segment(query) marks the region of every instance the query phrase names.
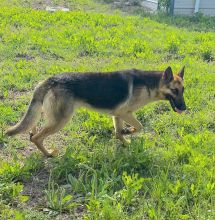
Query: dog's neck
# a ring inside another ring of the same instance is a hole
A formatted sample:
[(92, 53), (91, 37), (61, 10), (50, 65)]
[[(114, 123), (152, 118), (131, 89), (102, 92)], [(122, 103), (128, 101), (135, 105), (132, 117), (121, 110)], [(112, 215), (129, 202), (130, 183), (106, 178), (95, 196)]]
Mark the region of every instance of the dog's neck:
[(135, 69), (133, 73), (133, 84), (134, 88), (139, 88), (144, 87), (147, 89), (148, 93), (149, 96), (152, 101), (161, 100), (159, 89), (160, 89), (162, 76), (163, 72), (159, 71), (147, 71), (137, 70)]
[(133, 73), (134, 77), (134, 86), (145, 86), (151, 89), (159, 88), (159, 85), (162, 78), (162, 75), (163, 73), (159, 71), (147, 71), (137, 70), (135, 69)]

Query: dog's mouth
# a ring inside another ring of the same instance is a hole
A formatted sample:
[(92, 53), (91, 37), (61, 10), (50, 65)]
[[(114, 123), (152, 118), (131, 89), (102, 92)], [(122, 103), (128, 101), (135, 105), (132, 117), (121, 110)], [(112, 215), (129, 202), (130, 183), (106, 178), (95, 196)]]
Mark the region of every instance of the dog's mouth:
[(171, 98), (169, 98), (170, 103), (173, 110), (178, 113), (180, 114), (184, 112), (183, 111), (185, 110), (185, 108), (181, 109), (177, 108), (175, 104), (173, 99)]

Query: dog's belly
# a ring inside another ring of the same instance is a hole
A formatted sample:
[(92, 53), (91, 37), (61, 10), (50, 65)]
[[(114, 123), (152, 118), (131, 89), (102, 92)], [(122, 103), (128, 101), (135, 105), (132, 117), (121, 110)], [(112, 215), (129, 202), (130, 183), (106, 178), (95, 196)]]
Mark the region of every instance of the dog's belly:
[(100, 108), (96, 106), (92, 105), (91, 105), (88, 103), (80, 100), (76, 100), (75, 103), (75, 109), (84, 108), (91, 109), (89, 110), (95, 111), (97, 112), (106, 114), (111, 115), (115, 115), (115, 113), (118, 108), (118, 106), (114, 108)]

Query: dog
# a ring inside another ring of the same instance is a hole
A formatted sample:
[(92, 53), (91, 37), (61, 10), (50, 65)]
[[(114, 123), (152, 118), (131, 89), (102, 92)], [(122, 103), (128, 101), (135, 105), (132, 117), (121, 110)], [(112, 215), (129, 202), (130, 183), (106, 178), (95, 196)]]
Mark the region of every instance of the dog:
[[(35, 88), (31, 102), (26, 113), (20, 122), (6, 131), (6, 135), (11, 136), (31, 130), (30, 135), (30, 139), (44, 155), (48, 157), (55, 156), (58, 151), (48, 152), (43, 145), (44, 139), (60, 130), (70, 119), (75, 109), (82, 107), (86, 107), (107, 114), (112, 115), (116, 137), (125, 144), (126, 142), (124, 135), (140, 131), (143, 126), (133, 115), (136, 110), (151, 102), (162, 100), (168, 100), (173, 110), (178, 113), (182, 113), (187, 108), (183, 97), (184, 89), (183, 81), (184, 73), (184, 66), (178, 74), (173, 74), (171, 67), (167, 67), (164, 71), (146, 71), (135, 69), (121, 71), (102, 73), (63, 73), (49, 78), (41, 83)], [(45, 116), (48, 120), (46, 125), (38, 132), (36, 126), (38, 121), (41, 117), (41, 112), (45, 112)], [(130, 125), (130, 127), (124, 127), (124, 123)]]

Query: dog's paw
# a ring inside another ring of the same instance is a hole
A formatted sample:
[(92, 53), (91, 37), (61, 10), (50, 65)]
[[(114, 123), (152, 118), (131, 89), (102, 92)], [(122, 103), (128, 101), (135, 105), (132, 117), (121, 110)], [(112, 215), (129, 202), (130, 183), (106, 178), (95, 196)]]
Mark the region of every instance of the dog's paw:
[(132, 127), (126, 127), (122, 129), (121, 134), (123, 135), (127, 135), (132, 134), (136, 132), (136, 128)]
[(59, 150), (56, 149), (52, 151), (49, 155), (49, 157), (57, 157), (59, 154)]

